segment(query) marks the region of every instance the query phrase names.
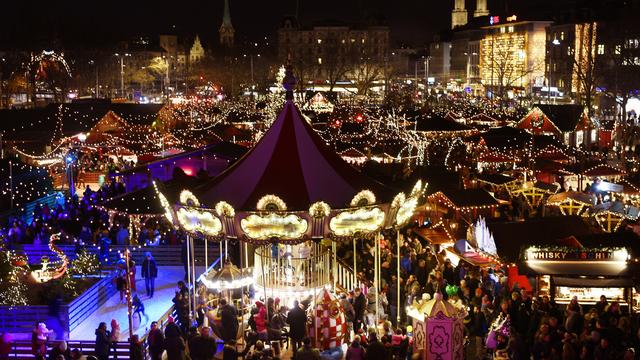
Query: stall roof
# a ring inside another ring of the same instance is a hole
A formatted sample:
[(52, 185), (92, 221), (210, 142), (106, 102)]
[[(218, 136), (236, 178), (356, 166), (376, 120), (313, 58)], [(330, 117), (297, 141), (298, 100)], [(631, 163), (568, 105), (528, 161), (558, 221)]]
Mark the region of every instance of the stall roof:
[(499, 256), (503, 259), (510, 261), (518, 261), (523, 247), (532, 245), (541, 246), (560, 246), (562, 239), (573, 236), (586, 248), (613, 247), (624, 247), (634, 254), (640, 254), (640, 236), (630, 231), (622, 231), (614, 233), (604, 233), (588, 224), (584, 218), (577, 216), (564, 216), (562, 217), (548, 217), (518, 222), (487, 222), (488, 227), (494, 237)]
[(505, 175), (501, 174), (480, 174), (477, 178), (477, 180), (483, 182), (494, 185), (502, 185), (515, 181), (516, 179), (510, 176)]
[[(445, 189), (439, 193), (446, 198), (457, 208), (463, 208), (485, 206), (495, 206), (499, 205), (498, 201), (489, 193), (483, 189), (466, 189), (462, 190), (456, 189)], [(434, 196), (437, 194), (431, 195)]]

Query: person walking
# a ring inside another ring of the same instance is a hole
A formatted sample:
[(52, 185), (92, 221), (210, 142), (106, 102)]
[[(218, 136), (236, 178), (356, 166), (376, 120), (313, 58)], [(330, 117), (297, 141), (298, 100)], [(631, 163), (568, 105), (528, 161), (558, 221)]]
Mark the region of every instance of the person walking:
[(148, 335), (148, 344), (151, 357), (151, 360), (162, 360), (162, 354), (164, 350), (164, 336), (163, 331), (159, 329), (157, 321), (153, 321), (151, 325), (151, 329)]
[(186, 345), (184, 340), (179, 332), (174, 331), (170, 331), (165, 333), (164, 347), (166, 351), (168, 360), (186, 360), (186, 355), (185, 351), (186, 349)]
[(155, 286), (155, 279), (158, 275), (157, 265), (155, 260), (150, 252), (146, 252), (145, 257), (142, 263), (142, 277), (144, 278), (145, 282), (146, 293), (149, 298), (153, 298)]
[(346, 356), (345, 360), (365, 360), (365, 351), (363, 347), (361, 346), (360, 341), (360, 336), (356, 334), (353, 341), (347, 350)]
[(95, 344), (95, 356), (100, 360), (108, 360), (110, 348), (110, 333), (107, 329), (107, 326), (105, 322), (101, 322), (95, 332), (96, 337)]
[(213, 360), (217, 350), (217, 346), (216, 342), (214, 338), (210, 336), (210, 328), (204, 326), (200, 328), (200, 334), (195, 336), (189, 340), (189, 346), (190, 358), (193, 360)]
[(301, 342), (306, 336), (306, 330), (307, 316), (304, 310), (300, 306), (298, 300), (294, 300), (293, 307), (287, 314), (287, 322), (290, 326), (289, 335), (291, 339), (293, 353), (295, 354), (299, 347)]
[(238, 314), (236, 308), (232, 305), (227, 303), (227, 300), (223, 298), (219, 301), (220, 306), (218, 311), (221, 319), (222, 327), (221, 331), (222, 339), (225, 343), (231, 340), (235, 340), (237, 336), (239, 324), (238, 321)]
[(111, 345), (113, 349), (114, 359), (117, 359), (117, 350), (115, 346), (115, 343), (119, 341), (120, 335), (121, 329), (120, 331), (120, 326), (117, 320), (116, 319), (112, 319), (111, 324), (111, 330), (109, 338), (110, 344)]

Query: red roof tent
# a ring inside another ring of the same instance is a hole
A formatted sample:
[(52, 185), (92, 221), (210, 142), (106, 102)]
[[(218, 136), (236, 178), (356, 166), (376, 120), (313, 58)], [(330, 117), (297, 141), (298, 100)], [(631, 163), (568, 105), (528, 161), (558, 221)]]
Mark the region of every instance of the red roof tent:
[[(536, 104), (525, 117), (516, 124), (516, 128), (532, 131), (535, 129), (536, 134), (549, 133), (554, 133), (560, 135), (561, 133), (574, 131), (588, 128), (590, 121), (585, 108), (580, 105), (566, 104), (558, 105)], [(539, 125), (533, 123), (542, 121)]]
[(254, 147), (235, 164), (217, 177), (197, 190), (203, 203), (210, 207), (220, 201), (226, 201), (238, 210), (254, 210), (259, 199), (266, 195), (276, 195), (286, 203), (289, 211), (307, 211), (311, 204), (318, 201), (324, 201), (334, 208), (346, 208), (357, 193), (367, 188), (376, 195), (378, 203), (389, 202), (394, 195), (392, 191), (383, 185), (363, 175), (340, 158), (324, 141), (302, 117), (299, 111), (292, 101), (287, 101), (281, 113), (271, 127)]

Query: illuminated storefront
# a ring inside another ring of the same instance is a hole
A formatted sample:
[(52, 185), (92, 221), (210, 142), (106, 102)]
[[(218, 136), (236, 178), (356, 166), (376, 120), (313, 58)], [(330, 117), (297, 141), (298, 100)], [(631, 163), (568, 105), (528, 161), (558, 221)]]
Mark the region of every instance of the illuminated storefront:
[(559, 246), (530, 246), (523, 251), (524, 262), (523, 267), (527, 274), (535, 277), (535, 289), (538, 296), (548, 295), (559, 304), (568, 304), (575, 295), (581, 304), (586, 305), (594, 304), (599, 300), (601, 295), (605, 295), (609, 301), (617, 301), (624, 305), (628, 305), (633, 295), (633, 286), (631, 266), (630, 261), (631, 257), (627, 249), (623, 247), (592, 248)]

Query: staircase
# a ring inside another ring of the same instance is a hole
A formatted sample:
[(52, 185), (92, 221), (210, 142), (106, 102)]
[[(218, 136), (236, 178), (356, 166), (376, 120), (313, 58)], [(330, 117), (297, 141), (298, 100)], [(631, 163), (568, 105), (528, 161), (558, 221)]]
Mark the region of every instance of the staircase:
[[(32, 352), (32, 346), (31, 341), (20, 340), (11, 343), (12, 349), (8, 359), (22, 360), (33, 359), (35, 358)], [(77, 349), (81, 350), (84, 356), (95, 355), (95, 341), (77, 341), (69, 340), (67, 342), (68, 348), (72, 351), (77, 348)], [(116, 359), (115, 358), (124, 360), (130, 358), (129, 353), (129, 342), (115, 342), (112, 347), (110, 358)], [(47, 343), (47, 351), (59, 344), (57, 342), (52, 341)]]

